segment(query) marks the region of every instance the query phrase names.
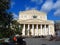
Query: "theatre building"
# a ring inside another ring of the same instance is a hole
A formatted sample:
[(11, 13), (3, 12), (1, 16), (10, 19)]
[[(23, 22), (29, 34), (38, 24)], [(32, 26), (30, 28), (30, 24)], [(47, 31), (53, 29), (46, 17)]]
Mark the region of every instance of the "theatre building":
[(46, 36), (51, 35), (55, 35), (54, 25), (54, 21), (50, 20), (47, 19), (47, 14), (43, 12), (37, 11), (39, 10), (35, 10), (31, 9), (33, 10), (28, 10), (19, 12), (19, 17), (18, 21), (20, 24), (21, 27), (22, 25), (22, 36), (43, 36), (41, 35)]

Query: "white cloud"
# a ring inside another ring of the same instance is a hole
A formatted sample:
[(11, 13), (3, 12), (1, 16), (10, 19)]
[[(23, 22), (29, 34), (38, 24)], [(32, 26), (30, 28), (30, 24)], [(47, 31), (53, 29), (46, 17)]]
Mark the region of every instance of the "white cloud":
[[(46, 1), (42, 6), (40, 11), (42, 11), (48, 13), (50, 10), (55, 9), (56, 11), (55, 10), (54, 15), (59, 16), (60, 16), (60, 0), (57, 0), (56, 3), (53, 3), (53, 0), (46, 0)], [(44, 0), (31, 0), (31, 1), (36, 3), (37, 4), (36, 7), (30, 8), (32, 7), (27, 7), (26, 5), (26, 10), (33, 9), (38, 9), (38, 7), (37, 6), (41, 4), (43, 1)]]
[(44, 1), (42, 0), (32, 0), (30, 1), (37, 3), (35, 4), (39, 5)]
[(27, 6), (26, 5), (25, 10), (29, 10), (31, 8)]
[(52, 1), (47, 1), (42, 5), (41, 10), (41, 11), (45, 12), (49, 12), (52, 8), (54, 4)]
[(53, 8), (56, 9), (60, 8), (60, 0), (59, 0), (54, 4)]
[(37, 9), (37, 6), (33, 7), (25, 6), (25, 10)]
[(14, 19), (18, 19), (18, 15), (14, 13), (13, 12), (13, 17)]
[(57, 9), (54, 13), (55, 16), (60, 16), (60, 9)]
[(11, 2), (11, 7), (12, 9), (15, 4), (15, 2)]
[(55, 17), (56, 16), (60, 16), (60, 0), (56, 0), (58, 1), (54, 4), (53, 9), (57, 10), (54, 12)]
[(52, 0), (45, 0), (48, 1), (54, 1)]
[[(56, 3), (53, 3), (53, 0), (46, 0), (46, 1), (42, 6), (40, 11), (42, 11), (48, 13), (50, 10), (55, 9), (56, 11), (54, 13), (55, 16), (60, 16), (60, 0), (57, 0)], [(44, 0), (31, 0), (32, 2), (36, 2), (35, 3), (40, 5), (43, 1)], [(37, 9), (37, 7), (35, 8), (29, 8), (32, 9)], [(29, 9), (28, 7), (27, 9)]]
[(37, 8), (38, 7), (34, 7), (30, 9), (36, 10)]

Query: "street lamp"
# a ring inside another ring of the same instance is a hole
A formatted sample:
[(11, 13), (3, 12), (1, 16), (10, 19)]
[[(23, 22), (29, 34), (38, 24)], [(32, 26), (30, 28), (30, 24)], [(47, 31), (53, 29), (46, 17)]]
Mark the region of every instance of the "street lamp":
[(18, 26), (21, 27), (21, 25)]

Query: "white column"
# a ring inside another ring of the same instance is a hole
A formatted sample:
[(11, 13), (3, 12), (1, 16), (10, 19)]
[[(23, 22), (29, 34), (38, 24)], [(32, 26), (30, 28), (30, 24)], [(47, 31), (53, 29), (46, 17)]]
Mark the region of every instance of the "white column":
[(34, 24), (32, 24), (32, 35), (34, 35)]
[(42, 34), (42, 24), (40, 25), (41, 27), (41, 36)]
[(45, 29), (44, 30), (44, 35), (46, 35), (46, 23), (44, 26)]
[(38, 23), (36, 27), (37, 28), (36, 32), (37, 30), (37, 37), (38, 35)]
[(50, 25), (48, 25), (48, 35), (50, 35)]
[(33, 32), (33, 36), (34, 34), (34, 23), (32, 26)]
[(22, 35), (25, 36), (25, 23), (23, 26)]
[(27, 34), (29, 37), (29, 32), (30, 26), (28, 23), (28, 30), (27, 28), (28, 34)]

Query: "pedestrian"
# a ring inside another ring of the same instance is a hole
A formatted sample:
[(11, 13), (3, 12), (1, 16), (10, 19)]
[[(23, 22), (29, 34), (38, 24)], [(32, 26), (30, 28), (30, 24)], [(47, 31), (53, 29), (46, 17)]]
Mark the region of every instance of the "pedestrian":
[(17, 40), (15, 36), (14, 36), (13, 40), (16, 41)]
[(23, 41), (23, 37), (19, 37), (21, 36), (17, 37), (17, 43), (20, 45), (26, 45), (26, 43), (27, 42)]
[(17, 39), (17, 37), (15, 35), (13, 38), (14, 43), (16, 43)]

